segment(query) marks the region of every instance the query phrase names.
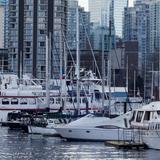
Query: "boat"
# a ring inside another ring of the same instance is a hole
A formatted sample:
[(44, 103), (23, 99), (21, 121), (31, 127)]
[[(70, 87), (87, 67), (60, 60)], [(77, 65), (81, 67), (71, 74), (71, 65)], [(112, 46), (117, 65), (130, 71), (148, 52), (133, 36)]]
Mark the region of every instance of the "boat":
[[(46, 97), (46, 90), (44, 86), (37, 80), (32, 79), (27, 75), (23, 75), (23, 79), (19, 80), (18, 76), (14, 74), (1, 74), (0, 77), (0, 121), (2, 122), (7, 121), (7, 116), (9, 112), (16, 111), (30, 111), (35, 112), (42, 111), (42, 112), (47, 110)], [(80, 94), (80, 98), (79, 107), (81, 114), (86, 114), (86, 108), (91, 113), (96, 112), (102, 109), (102, 91), (101, 87), (100, 80), (91, 73), (91, 71), (88, 71), (82, 80)], [(68, 88), (67, 95), (62, 93), (62, 98), (65, 103), (64, 110), (66, 112), (74, 114), (75, 109), (77, 105), (76, 90), (75, 84), (71, 84), (66, 88)], [(57, 112), (61, 106), (59, 87), (60, 83), (56, 84), (55, 80), (52, 80), (50, 85), (52, 89), (50, 91), (50, 112)], [(118, 97), (115, 101), (120, 101), (120, 99), (125, 99), (126, 97), (125, 89), (121, 87), (111, 88), (112, 94)], [(106, 95), (104, 104), (107, 106), (109, 102)], [(105, 94), (108, 95), (108, 87), (105, 87)], [(64, 80), (62, 85), (63, 91), (65, 87), (65, 82)], [(115, 98), (111, 103), (114, 109)], [(121, 109), (117, 112), (121, 113)], [(89, 74), (91, 76), (86, 76)], [(88, 77), (88, 80), (85, 78)]]
[(63, 126), (65, 124), (70, 122), (71, 121), (71, 117), (68, 115), (56, 113), (47, 113), (49, 114), (45, 114), (37, 116), (37, 115), (31, 118), (31, 120), (29, 124), (28, 125), (28, 133), (33, 134), (40, 134), (46, 136), (59, 136), (59, 135), (55, 129), (55, 127), (59, 126)]
[[(131, 140), (131, 132), (127, 133), (127, 132), (130, 127), (130, 120), (132, 117), (132, 112), (124, 113), (126, 114), (121, 114), (124, 111), (120, 111), (120, 115), (117, 117), (113, 118), (102, 116), (98, 116), (94, 114), (89, 114), (77, 120), (65, 125), (61, 127), (61, 126), (56, 127), (55, 129), (62, 137), (67, 139), (68, 140), (74, 140), (91, 141), (95, 141), (116, 140)], [(115, 103), (115, 99), (112, 99), (112, 95), (113, 91), (111, 87), (111, 55), (110, 48), (111, 50), (110, 44), (112, 40), (111, 30), (112, 24), (110, 19), (109, 32), (109, 37), (108, 66), (108, 85), (106, 88), (105, 84), (104, 59), (104, 45), (103, 45), (102, 50), (102, 74), (101, 85), (94, 85), (93, 89), (94, 88), (99, 87), (100, 94), (98, 94), (101, 100), (100, 102), (99, 100), (99, 105), (102, 112), (106, 113), (110, 116), (112, 115), (111, 110), (112, 112), (112, 108)], [(79, 35), (77, 35), (77, 71), (79, 71), (79, 43), (78, 45), (79, 39)], [(79, 84), (79, 73), (77, 73), (77, 84)], [(77, 18), (77, 32), (78, 30), (78, 25), (79, 27), (78, 20), (79, 18)], [(102, 38), (102, 45), (103, 43), (104, 38)], [(120, 109), (121, 109), (125, 106), (122, 105)], [(77, 16), (78, 14), (78, 6), (77, 8)], [(106, 92), (107, 88), (108, 90), (107, 95)], [(77, 106), (80, 108), (79, 103)], [(126, 95), (125, 102), (127, 98), (127, 96)], [(114, 86), (113, 89), (115, 89)], [(96, 89), (93, 90), (96, 91)], [(78, 31), (77, 34), (79, 33)]]
[(33, 134), (38, 134), (50, 136), (56, 136), (57, 134), (56, 130), (54, 128), (56, 124), (53, 120), (48, 120), (44, 118), (40, 117), (38, 117), (33, 120), (35, 121), (30, 122), (32, 123), (28, 125), (28, 133)]
[(158, 102), (152, 102), (146, 105), (145, 105), (141, 108), (135, 110), (134, 113), (134, 117), (132, 122), (131, 123), (131, 127), (134, 128), (139, 129), (140, 135), (143, 142), (144, 143), (149, 147), (147, 148), (156, 149), (160, 149), (160, 142), (159, 144), (160, 138), (160, 101), (156, 101)]
[(60, 127), (61, 126), (56, 127), (55, 130), (64, 138), (68, 140), (85, 141), (96, 141), (115, 140), (131, 140), (131, 132), (128, 132), (130, 127), (130, 121), (132, 117), (132, 112), (128, 112), (128, 113), (122, 115), (114, 118), (109, 118), (97, 115), (89, 114), (77, 120), (65, 125)]
[(13, 74), (1, 74), (0, 77), (0, 122), (2, 122), (7, 121), (7, 117), (9, 112), (16, 111), (41, 111), (46, 110), (46, 106), (42, 99), (41, 99), (40, 95), (43, 90), (42, 85), (40, 85), (34, 82), (29, 76), (25, 75), (24, 74), (23, 79), (20, 80), (17, 75)]

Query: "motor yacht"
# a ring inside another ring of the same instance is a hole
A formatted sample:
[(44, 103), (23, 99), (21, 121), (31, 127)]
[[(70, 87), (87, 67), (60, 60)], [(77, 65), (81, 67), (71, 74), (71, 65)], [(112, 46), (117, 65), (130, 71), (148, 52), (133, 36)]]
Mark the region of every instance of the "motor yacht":
[(68, 140), (92, 141), (96, 141), (115, 140), (131, 140), (131, 132), (128, 132), (130, 128), (130, 121), (132, 117), (132, 112), (128, 112), (128, 113), (121, 115), (115, 118), (109, 118), (101, 116), (93, 115), (94, 114), (89, 114), (81, 118), (66, 125), (54, 128), (56, 129), (56, 130), (62, 137), (67, 139)]
[(141, 108), (135, 110), (134, 113), (134, 117), (132, 122), (131, 123), (131, 127), (134, 128), (139, 129), (141, 138), (142, 138), (143, 143), (145, 143), (149, 148), (156, 149), (160, 149), (160, 114), (160, 103), (159, 101), (157, 102), (153, 102), (149, 104), (145, 105)]

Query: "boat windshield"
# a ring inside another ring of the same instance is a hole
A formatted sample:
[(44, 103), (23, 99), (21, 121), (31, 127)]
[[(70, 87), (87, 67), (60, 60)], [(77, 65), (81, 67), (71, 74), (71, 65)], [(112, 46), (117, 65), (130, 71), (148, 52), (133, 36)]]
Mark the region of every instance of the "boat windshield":
[(85, 116), (87, 117), (97, 117), (93, 114), (89, 114), (87, 115)]
[(149, 121), (150, 119), (150, 111), (147, 111), (145, 112), (144, 121)]
[(136, 119), (136, 122), (141, 122), (142, 118), (144, 112), (142, 111), (138, 111)]

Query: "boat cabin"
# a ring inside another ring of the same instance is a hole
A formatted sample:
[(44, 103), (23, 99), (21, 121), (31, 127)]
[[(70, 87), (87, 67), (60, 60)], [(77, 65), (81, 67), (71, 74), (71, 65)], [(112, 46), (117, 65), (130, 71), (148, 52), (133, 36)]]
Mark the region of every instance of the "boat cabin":
[(135, 128), (147, 129), (149, 125), (149, 122), (159, 119), (160, 119), (160, 101), (159, 103), (157, 102), (153, 102), (149, 104), (144, 106), (141, 108), (134, 111), (133, 116), (131, 121), (131, 125), (134, 129)]

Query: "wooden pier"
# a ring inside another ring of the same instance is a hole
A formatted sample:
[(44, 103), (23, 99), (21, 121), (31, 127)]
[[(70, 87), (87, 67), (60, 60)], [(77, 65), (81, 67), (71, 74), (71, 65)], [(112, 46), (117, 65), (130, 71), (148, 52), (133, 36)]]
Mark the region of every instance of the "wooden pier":
[(137, 149), (137, 150), (141, 149), (145, 149), (148, 147), (143, 143), (137, 143), (129, 141), (120, 141), (116, 140), (118, 141), (105, 141), (105, 145), (110, 145), (120, 149)]

